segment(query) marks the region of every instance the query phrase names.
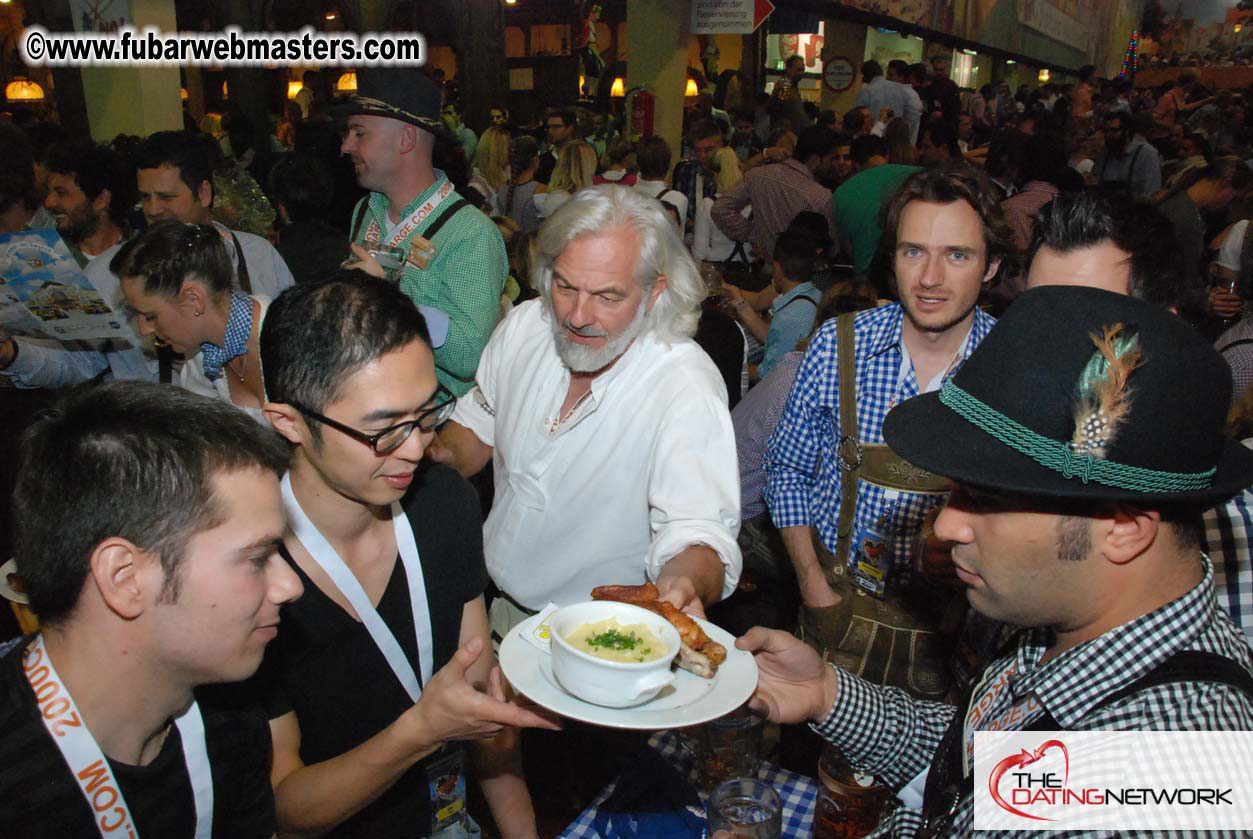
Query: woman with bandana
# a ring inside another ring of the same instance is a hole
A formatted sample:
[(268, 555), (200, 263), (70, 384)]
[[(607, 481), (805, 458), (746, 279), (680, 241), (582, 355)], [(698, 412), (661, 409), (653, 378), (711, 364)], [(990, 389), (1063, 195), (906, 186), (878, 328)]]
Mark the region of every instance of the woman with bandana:
[(264, 423), (260, 410), (265, 401), (259, 353), (259, 333), (270, 299), (241, 293), (234, 287), (231, 263), (220, 234), (212, 226), (189, 224), (173, 220), (158, 222), (125, 244), (113, 259), (110, 268), (120, 277), (123, 296), (135, 315), (136, 331), (142, 336), (152, 335), (185, 358), (175, 381), (188, 390), (227, 401)]

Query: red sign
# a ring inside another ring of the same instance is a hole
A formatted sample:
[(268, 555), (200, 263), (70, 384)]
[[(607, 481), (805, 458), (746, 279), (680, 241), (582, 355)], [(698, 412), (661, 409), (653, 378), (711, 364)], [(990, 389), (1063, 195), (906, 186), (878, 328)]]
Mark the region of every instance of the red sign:
[(755, 0), (754, 11), (753, 26), (754, 32), (775, 9), (774, 4), (768, 0)]

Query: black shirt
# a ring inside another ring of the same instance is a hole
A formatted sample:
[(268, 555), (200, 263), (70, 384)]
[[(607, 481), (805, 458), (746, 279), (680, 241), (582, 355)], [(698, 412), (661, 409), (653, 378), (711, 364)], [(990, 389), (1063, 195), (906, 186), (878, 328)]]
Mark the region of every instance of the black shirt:
[[(325, 595), (294, 562), (283, 547), (282, 553), (305, 584), (302, 598), (284, 607), (278, 637), (269, 647), (257, 680), (266, 697), (271, 719), (295, 710), (301, 732), (301, 759), (307, 766), (324, 761), (355, 748), (394, 722), (413, 703), (363, 625)], [(414, 532), (429, 604), (434, 646), (433, 672), (437, 672), (457, 650), (464, 605), (484, 592), (487, 580), (482, 545), (482, 523), (477, 497), (468, 483), (446, 465), (425, 464), (402, 503)], [(330, 832), (327, 837), (421, 837), (429, 822), (425, 761), (414, 766), (374, 802)], [(407, 576), (399, 557), (377, 608), (417, 672), (421, 674)]]
[[(87, 801), (43, 723), (32, 690), (21, 666), (21, 656), (30, 639), (26, 639), (0, 660), (0, 836), (27, 839), (98, 839), (100, 834)], [(269, 778), (271, 741), (265, 717), (240, 686), (212, 686), (196, 690), (205, 726), (206, 745), (214, 784), (213, 836), (222, 839), (272, 837), (276, 830), (273, 796)], [(131, 766), (108, 759), (141, 839), (192, 839), (195, 834), (195, 807), (179, 731), (172, 725), (158, 755), (146, 766)]]

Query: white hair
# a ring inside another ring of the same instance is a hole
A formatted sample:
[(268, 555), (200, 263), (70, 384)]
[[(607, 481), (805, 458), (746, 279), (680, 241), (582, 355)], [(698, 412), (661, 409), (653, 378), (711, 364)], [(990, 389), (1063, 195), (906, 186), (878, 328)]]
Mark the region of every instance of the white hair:
[(556, 211), (537, 232), (531, 281), (543, 298), (546, 311), (552, 311), (551, 287), (555, 260), (574, 239), (621, 226), (632, 228), (640, 236), (640, 249), (634, 276), (647, 296), (660, 277), (666, 277), (666, 286), (647, 315), (643, 330), (667, 344), (694, 335), (706, 290), (695, 262), (684, 246), (677, 228), (659, 201), (630, 188), (612, 184), (603, 184), (578, 191)]

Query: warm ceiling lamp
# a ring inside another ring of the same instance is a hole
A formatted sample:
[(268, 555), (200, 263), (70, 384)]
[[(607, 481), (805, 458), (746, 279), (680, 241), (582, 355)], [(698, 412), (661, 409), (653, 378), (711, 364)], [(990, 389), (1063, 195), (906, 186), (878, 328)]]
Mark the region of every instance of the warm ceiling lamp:
[(289, 80), (287, 87), (287, 99), (294, 99), (296, 96), (303, 88), (302, 82), (294, 80)]
[(610, 95), (613, 97), (620, 98), (625, 96), (625, 83), (623, 77), (616, 77), (612, 83)]
[(1046, 68), (1039, 70), (1038, 81), (1041, 83), (1047, 83), (1050, 78), (1050, 71)]
[(1234, 25), (1233, 30), (1236, 33), (1240, 33), (1242, 30), (1242, 24), (1238, 24)]
[(221, 93), (223, 100), (229, 99), (229, 93), (228, 84), (225, 80), (222, 84)]
[(17, 77), (5, 87), (5, 96), (8, 101), (42, 101), (45, 97), (42, 87), (36, 83), (21, 77)]
[(349, 70), (341, 75), (337, 81), (336, 86), (337, 91), (342, 92), (355, 93), (357, 90), (357, 76), (355, 70)]
[(516, 5), (517, 1), (518, 0), (505, 0), (505, 4), (508, 5)]
[(699, 95), (699, 91), (695, 79), (689, 77), (686, 84), (685, 93), (685, 97), (694, 97)]
[(185, 101), (189, 99), (189, 95), (188, 90), (184, 87), (180, 87), (180, 96), (181, 100)]

